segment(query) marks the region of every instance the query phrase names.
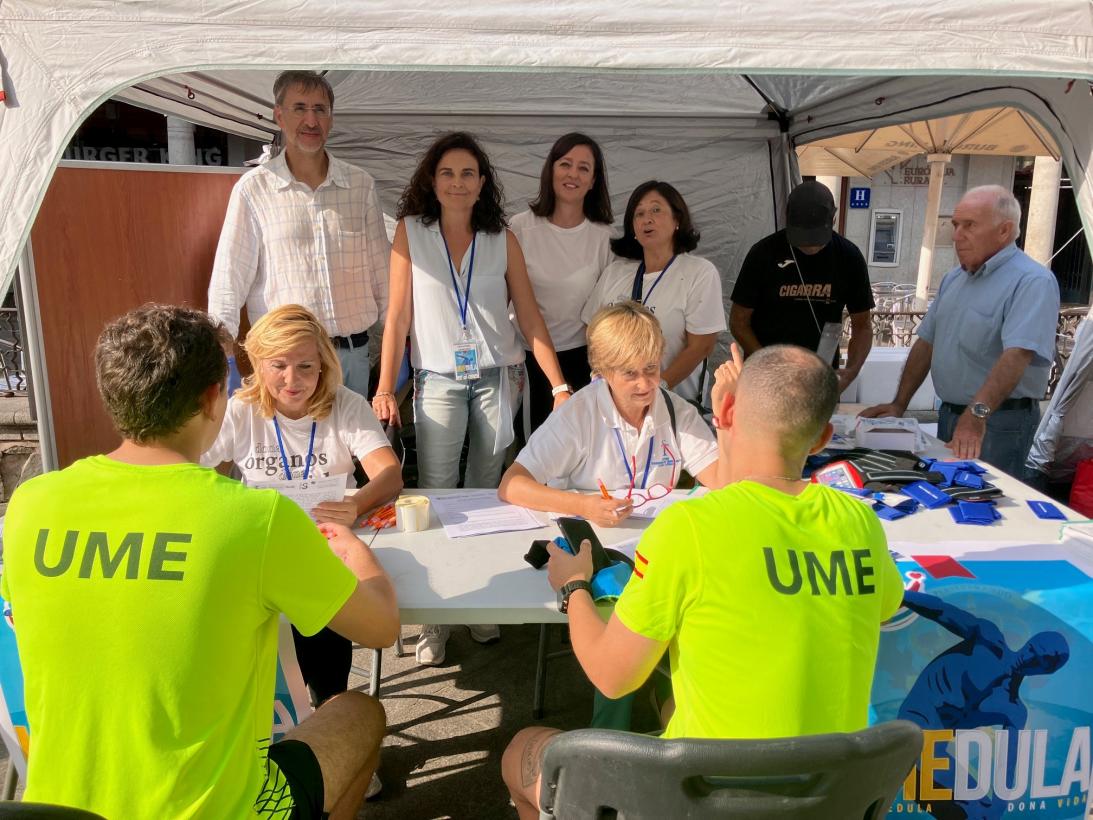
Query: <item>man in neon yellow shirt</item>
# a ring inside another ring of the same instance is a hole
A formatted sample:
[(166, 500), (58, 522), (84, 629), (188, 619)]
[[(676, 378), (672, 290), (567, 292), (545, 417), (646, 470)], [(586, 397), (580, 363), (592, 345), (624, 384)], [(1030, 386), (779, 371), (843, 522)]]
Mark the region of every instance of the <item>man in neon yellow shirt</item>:
[(34, 479), (19, 487), (8, 508), (1, 593), (12, 605), (31, 735), (26, 799), (88, 809), (110, 818), (182, 818), (317, 817), (355, 817), (377, 761), (386, 721), (378, 701), (355, 691), (336, 697), (277, 744), (270, 745), (278, 620), (282, 612), (306, 635), (326, 626), (368, 647), (390, 646), (398, 632), (397, 604), (391, 582), (368, 549), (345, 528), (328, 526), (321, 532), (298, 506), (275, 491), (254, 491), (195, 463), (218, 433), (226, 408), (224, 334), (205, 313), (183, 308), (148, 305), (115, 320), (102, 331), (95, 354), (98, 385), (106, 408), (123, 440), (117, 449)]
[[(592, 565), (586, 542), (576, 557), (552, 547), (548, 578), (567, 600), (572, 647), (591, 682), (609, 697), (619, 697), (640, 687), (668, 648), (676, 707), (663, 735), (668, 738), (768, 738), (857, 730), (865, 727), (881, 623), (897, 610), (903, 595), (902, 579), (888, 552), (885, 536), (872, 509), (847, 495), (800, 479), (806, 456), (823, 448), (831, 437), (830, 418), (838, 399), (837, 379), (829, 365), (802, 347), (772, 346), (753, 354), (741, 369), (737, 354), (717, 377), (725, 389), (713, 397), (723, 432), (718, 443), (730, 467), (730, 484), (703, 497), (673, 505), (658, 516), (638, 544), (635, 570), (606, 625), (600, 617), (587, 587)], [(503, 774), (521, 818), (536, 818), (542, 753), (558, 730), (534, 726), (517, 734), (503, 755)]]

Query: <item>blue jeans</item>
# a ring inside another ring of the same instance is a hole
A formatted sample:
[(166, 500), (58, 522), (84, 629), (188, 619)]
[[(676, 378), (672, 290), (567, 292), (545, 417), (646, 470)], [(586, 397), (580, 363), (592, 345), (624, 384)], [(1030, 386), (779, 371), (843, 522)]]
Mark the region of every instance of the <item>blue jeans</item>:
[(343, 372), (343, 384), (348, 388), (356, 392), (362, 396), (367, 397), (370, 380), (370, 373), (371, 363), (369, 353), (370, 341), (361, 346), (350, 348), (335, 347)]
[[(418, 486), (422, 488), (455, 488), (459, 480), (459, 464), (464, 441), (469, 432), (469, 445), (464, 488), (494, 488), (498, 485), (505, 455), (505, 447), (495, 453), (495, 441), (498, 422), (510, 424), (522, 391), (525, 377), (524, 364), (484, 369), (479, 380), (458, 381), (451, 375), (418, 369), (414, 375), (414, 420), (418, 459)], [(508, 407), (502, 407), (502, 377), (507, 379)]]
[[(1033, 402), (1029, 407), (995, 411), (988, 417), (979, 459), (1023, 481), (1027, 473), (1025, 465), (1040, 419), (1039, 403)], [(959, 415), (953, 411), (949, 404), (943, 402), (939, 410), (938, 425), (938, 438), (946, 442), (951, 441)]]

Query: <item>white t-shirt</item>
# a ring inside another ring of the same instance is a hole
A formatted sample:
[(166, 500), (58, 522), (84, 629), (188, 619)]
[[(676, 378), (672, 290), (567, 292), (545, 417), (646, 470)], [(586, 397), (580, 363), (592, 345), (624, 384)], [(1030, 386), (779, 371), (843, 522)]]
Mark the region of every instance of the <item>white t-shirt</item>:
[(635, 455), (637, 470), (634, 486), (637, 491), (658, 483), (670, 486), (674, 469), (677, 482), (681, 468), (695, 476), (718, 459), (718, 447), (712, 431), (691, 404), (669, 392), (675, 410), (677, 431), (674, 435), (663, 392), (657, 390), (651, 412), (646, 415), (639, 431), (620, 417), (605, 379), (598, 379), (582, 389), (549, 416), (533, 434), (516, 459), (539, 482), (558, 489), (596, 491), (601, 479), (610, 491), (625, 491), (630, 487), (629, 461)]
[[(371, 452), (390, 445), (380, 423), (366, 400), (355, 392), (339, 385), (330, 415), (316, 424), (310, 476), (347, 474), (347, 487), (353, 488), (353, 455), (362, 460)], [(262, 417), (257, 405), (242, 401), (233, 396), (229, 401), (223, 425), (214, 444), (201, 458), (202, 465), (213, 466), (230, 461), (236, 464), (247, 481), (265, 481), (286, 478), (273, 420)], [(292, 478), (302, 479), (314, 419), (310, 415), (295, 420), (276, 413)]]
[(507, 281), (507, 236), (505, 230), (493, 235), (479, 231), (475, 236), (473, 273), (470, 266), (471, 250), (470, 246), (462, 260), (452, 260), (461, 294), (457, 299), (453, 286), (446, 247), (437, 222), (425, 227), (418, 216), (404, 218), (412, 264), (412, 281), (411, 362), (414, 368), (452, 375), (455, 370), (453, 346), (461, 339), (462, 331), (458, 302), (466, 295), (467, 280), (470, 273), (470, 294), (466, 317), (468, 330), (478, 344), (479, 369), (518, 364), (524, 361), (524, 350), (517, 340), (514, 323), (510, 317)]
[[(677, 256), (661, 280), (653, 287), (661, 271), (646, 272), (643, 278), (644, 304), (657, 316), (666, 341), (661, 367), (667, 367), (685, 346), (685, 333), (700, 334), (718, 333), (727, 329), (720, 276), (714, 265), (704, 258), (685, 253)], [(632, 260), (619, 260), (610, 265), (604, 272), (581, 314), (581, 319), (587, 324), (601, 307), (630, 300), (634, 278), (640, 262)], [(676, 386), (673, 391), (688, 399), (698, 399), (701, 364), (694, 372)], [(707, 375), (707, 384), (713, 376)]]
[[(510, 226), (520, 243), (537, 302), (557, 351), (571, 350), (586, 345), (586, 325), (581, 319), (581, 312), (601, 274), (613, 258), (610, 248), (611, 226), (585, 220), (573, 228), (561, 228), (527, 210), (514, 216)], [(526, 349), (530, 347), (521, 339)]]

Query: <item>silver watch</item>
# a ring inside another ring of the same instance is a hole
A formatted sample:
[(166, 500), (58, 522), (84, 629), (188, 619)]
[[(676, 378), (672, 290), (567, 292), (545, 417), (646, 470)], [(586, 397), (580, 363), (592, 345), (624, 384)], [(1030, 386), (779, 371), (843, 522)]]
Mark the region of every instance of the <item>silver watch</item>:
[(974, 402), (969, 408), (972, 415), (980, 419), (984, 420), (988, 418), (992, 411), (988, 405), (982, 402)]

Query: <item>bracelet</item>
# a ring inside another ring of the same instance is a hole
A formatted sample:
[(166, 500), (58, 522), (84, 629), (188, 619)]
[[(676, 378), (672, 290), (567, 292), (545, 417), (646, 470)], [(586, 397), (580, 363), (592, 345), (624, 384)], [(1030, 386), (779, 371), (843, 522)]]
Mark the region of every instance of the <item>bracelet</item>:
[(374, 394), (372, 401), (374, 402), (377, 399), (384, 396), (388, 396), (392, 398), (396, 398), (395, 397), (394, 393), (387, 391), (382, 391)]
[(552, 397), (556, 397), (563, 392), (572, 393), (571, 387), (567, 383), (563, 383), (559, 385), (554, 387), (553, 386), (551, 393)]

